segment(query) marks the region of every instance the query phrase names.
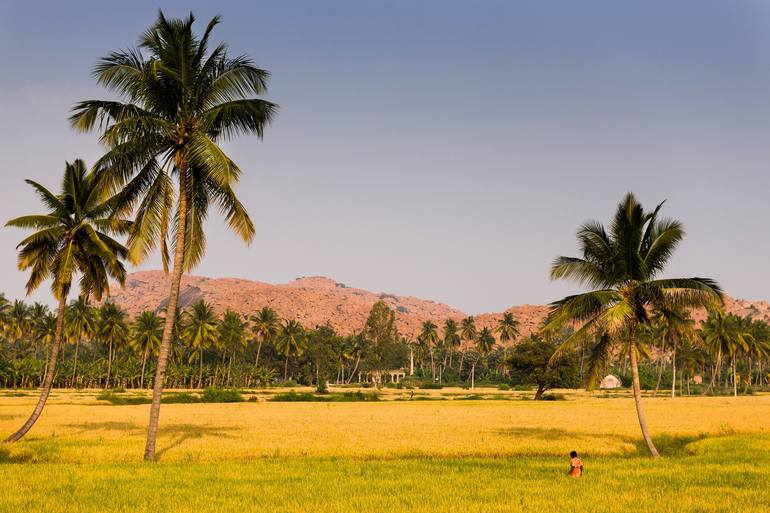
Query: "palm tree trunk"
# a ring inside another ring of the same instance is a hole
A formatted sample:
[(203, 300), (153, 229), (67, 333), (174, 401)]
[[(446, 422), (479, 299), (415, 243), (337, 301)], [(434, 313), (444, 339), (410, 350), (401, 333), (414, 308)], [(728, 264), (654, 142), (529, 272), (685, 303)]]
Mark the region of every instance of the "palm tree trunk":
[(39, 400), (31, 415), (21, 428), (4, 440), (7, 443), (19, 441), (31, 428), (35, 424), (42, 412), (49, 396), (52, 385), (54, 380), (59, 350), (61, 345), (64, 320), (64, 315), (66, 304), (66, 295), (63, 294), (59, 301), (56, 329), (53, 343), (51, 347), (48, 367)]
[(410, 368), (409, 366), (410, 372), (410, 376), (414, 376), (414, 350), (412, 346), (410, 346)]
[(259, 363), (259, 356), (260, 358), (261, 349), (263, 341), (262, 337), (259, 337), (258, 347), (257, 349), (255, 361), (255, 367), (258, 367)]
[(476, 364), (478, 360), (476, 360), (473, 364), (471, 370), (471, 390), (474, 390), (475, 384), (475, 370)]
[(733, 385), (734, 397), (737, 397), (737, 374), (736, 357), (733, 353), (732, 360)]
[(109, 344), (108, 357), (108, 367), (106, 379), (105, 384), (105, 388), (109, 388), (110, 384), (111, 373), (112, 355), (112, 342), (111, 340)]
[(358, 369), (360, 363), (361, 357), (361, 356), (360, 352), (357, 356), (356, 362), (353, 370), (349, 376), (347, 383), (348, 384), (350, 383), (355, 376), (356, 372)]
[(202, 389), (202, 385), (203, 363), (203, 350), (202, 347), (199, 351), (199, 370), (198, 383), (197, 387)]
[(140, 383), (140, 388), (144, 390), (144, 383), (145, 371), (147, 356), (147, 352), (146, 350), (143, 352), (142, 365)]
[(285, 361), (285, 365), (284, 380), (285, 382), (288, 381), (288, 364), (289, 358), (287, 354)]
[(227, 370), (227, 378), (226, 380), (227, 386), (230, 386), (231, 374), (232, 361), (233, 359), (232, 355), (230, 355)]
[(74, 357), (72, 377), (72, 387), (75, 388), (77, 373), (77, 369), (79, 349), (81, 333), (81, 330), (78, 330), (76, 341), (76, 347)]
[(641, 400), (641, 395), (637, 356), (637, 328), (636, 324), (632, 324), (630, 330), (630, 361), (632, 373), (632, 378), (633, 392), (637, 413), (638, 419), (645, 443), (652, 457), (656, 458), (660, 456), (652, 440), (648, 430)]
[(154, 461), (161, 400), (164, 384), (167, 364), (177, 309), (180, 285), (183, 274), (187, 208), (186, 167), (182, 161), (179, 166), (179, 198), (177, 228), (177, 237), (175, 249), (174, 263), (169, 300), (154, 382), (153, 393), (144, 458), (145, 461)]
[(673, 348), (672, 357), (672, 384), (671, 397), (675, 399), (676, 379), (676, 344), (672, 339), (672, 350)]

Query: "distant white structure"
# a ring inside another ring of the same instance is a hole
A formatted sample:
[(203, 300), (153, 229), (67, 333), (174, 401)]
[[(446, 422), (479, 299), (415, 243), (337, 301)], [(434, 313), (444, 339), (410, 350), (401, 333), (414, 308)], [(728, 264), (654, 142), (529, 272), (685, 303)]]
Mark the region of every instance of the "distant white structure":
[(622, 384), (619, 378), (611, 374), (609, 374), (602, 379), (599, 385), (599, 389), (613, 389), (621, 387)]

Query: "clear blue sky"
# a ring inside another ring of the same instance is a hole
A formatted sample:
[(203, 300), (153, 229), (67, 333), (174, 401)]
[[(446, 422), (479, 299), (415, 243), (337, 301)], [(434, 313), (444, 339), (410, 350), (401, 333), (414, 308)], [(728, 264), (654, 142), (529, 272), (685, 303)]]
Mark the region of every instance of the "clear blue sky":
[[(770, 148), (770, 3), (758, 1), (518, 1), (453, 2), (447, 1), (166, 2), (43, 2), (30, 0), (0, 4), (0, 167), (4, 179), (0, 195), (0, 220), (39, 210), (38, 202), (22, 181), (27, 176), (54, 186), (66, 161), (81, 157), (92, 163), (101, 153), (93, 135), (73, 134), (65, 120), (74, 101), (107, 96), (93, 84), (89, 73), (97, 59), (112, 50), (130, 47), (163, 7), (169, 16), (194, 12), (202, 24), (216, 13), (223, 17), (214, 38), (228, 41), (234, 53), (246, 53), (273, 73), (269, 97), (281, 105), (280, 114), (262, 142), (243, 138), (225, 147), (246, 172), (238, 190), (258, 226), (253, 246), (242, 246), (215, 217), (209, 224), (209, 253), (196, 274), (285, 282), (302, 275), (326, 275), (353, 286), (439, 300), (473, 313), (524, 303), (544, 303), (576, 289), (570, 284), (549, 283), (546, 272), (554, 256), (574, 253), (576, 226), (589, 219), (607, 220), (625, 191), (633, 190), (648, 207), (667, 198), (666, 214), (683, 220), (688, 233), (667, 274), (715, 277), (733, 296), (770, 299), (769, 164)], [(0, 230), (0, 287), (9, 297), (22, 297), (25, 277), (15, 269), (15, 246), (23, 233), (7, 228)], [(157, 268), (156, 258), (142, 268)], [(34, 298), (47, 299), (47, 288)]]

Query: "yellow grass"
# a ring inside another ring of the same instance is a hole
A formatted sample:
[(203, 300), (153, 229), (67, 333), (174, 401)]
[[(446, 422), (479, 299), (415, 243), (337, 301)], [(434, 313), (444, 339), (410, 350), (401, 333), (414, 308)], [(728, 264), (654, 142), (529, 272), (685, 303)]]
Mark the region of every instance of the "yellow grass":
[[(395, 458), (417, 456), (457, 457), (462, 456), (548, 455), (562, 456), (572, 448), (589, 455), (626, 454), (635, 451), (639, 436), (633, 401), (629, 398), (607, 398), (571, 393), (566, 401), (540, 402), (520, 400), (378, 402), (372, 403), (297, 403), (255, 402), (220, 404), (163, 404), (161, 412), (161, 429), (158, 446), (162, 461), (213, 461), (291, 456), (367, 458)], [(25, 442), (12, 447), (11, 456), (25, 460), (73, 462), (114, 462), (138, 460), (142, 452), (149, 405), (117, 406), (95, 400), (96, 391), (86, 392), (55, 392), (42, 417)], [(652, 435), (689, 436), (740, 433), (768, 434), (770, 395), (732, 398), (708, 397), (645, 399), (645, 406)], [(33, 392), (23, 398), (0, 394), (0, 433), (11, 433), (28, 414), (36, 398)], [(436, 397), (459, 397), (468, 391), (446, 389), (430, 393)]]

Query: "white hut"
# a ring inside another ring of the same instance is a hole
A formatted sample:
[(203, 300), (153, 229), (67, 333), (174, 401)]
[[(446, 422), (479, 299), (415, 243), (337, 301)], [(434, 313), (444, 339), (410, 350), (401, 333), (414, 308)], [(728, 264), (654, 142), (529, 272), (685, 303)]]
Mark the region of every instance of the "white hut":
[(613, 389), (621, 387), (622, 384), (619, 378), (611, 374), (609, 374), (602, 379), (599, 385), (599, 389)]

